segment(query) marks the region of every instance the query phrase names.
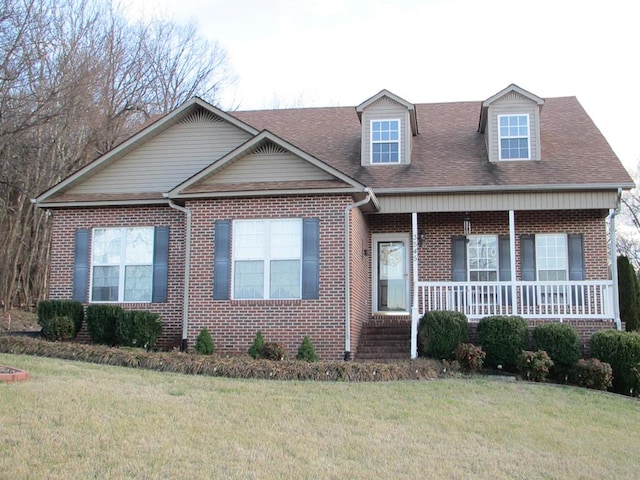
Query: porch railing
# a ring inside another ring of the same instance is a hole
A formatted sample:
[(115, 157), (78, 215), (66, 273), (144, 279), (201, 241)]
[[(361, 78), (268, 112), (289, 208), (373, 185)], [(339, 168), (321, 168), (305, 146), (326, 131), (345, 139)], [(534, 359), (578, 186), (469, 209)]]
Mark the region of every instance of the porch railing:
[(464, 313), (471, 322), (489, 315), (519, 315), (525, 318), (572, 319), (603, 319), (614, 320), (613, 297), (613, 283), (610, 279), (598, 281), (546, 281), (486, 282), (418, 282), (415, 286), (415, 293), (418, 299), (418, 310), (420, 315), (432, 310), (452, 310)]

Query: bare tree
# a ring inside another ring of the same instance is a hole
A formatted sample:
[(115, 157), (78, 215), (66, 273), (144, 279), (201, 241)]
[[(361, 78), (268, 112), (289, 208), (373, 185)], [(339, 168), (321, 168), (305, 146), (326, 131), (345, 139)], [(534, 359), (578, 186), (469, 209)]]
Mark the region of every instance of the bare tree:
[[(640, 191), (637, 187), (629, 191), (623, 193), (621, 200), (620, 214), (616, 231), (616, 247), (620, 255), (627, 256), (637, 271), (640, 269)], [(640, 181), (640, 167), (632, 175), (637, 186)]]
[(198, 95), (215, 104), (221, 89), (232, 80), (223, 49), (201, 38), (194, 26), (153, 19), (133, 24), (108, 0), (1, 0), (0, 7), (0, 228), (3, 233), (3, 244), (0, 253), (0, 306), (7, 308), (18, 305), (31, 307), (46, 294), (48, 271), (50, 229), (46, 213), (32, 207), (29, 200), (125, 139), (151, 116), (165, 113), (193, 95)]

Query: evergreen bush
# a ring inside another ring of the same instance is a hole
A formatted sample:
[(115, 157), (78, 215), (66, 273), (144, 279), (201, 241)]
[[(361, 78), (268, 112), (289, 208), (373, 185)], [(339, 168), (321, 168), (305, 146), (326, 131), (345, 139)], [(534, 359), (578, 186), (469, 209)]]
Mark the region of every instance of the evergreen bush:
[(162, 324), (159, 315), (148, 311), (125, 311), (118, 320), (116, 328), (116, 337), (119, 345), (143, 348), (149, 350), (154, 347), (162, 331)]
[(610, 364), (613, 372), (612, 390), (618, 393), (633, 396), (640, 396), (640, 379), (637, 373), (640, 366), (640, 332), (624, 332), (613, 330), (596, 332), (591, 338), (590, 345), (590, 353), (592, 357)]
[(554, 365), (552, 371), (557, 378), (565, 377), (581, 357), (582, 351), (580, 336), (576, 330), (571, 325), (562, 323), (550, 323), (536, 327), (533, 331), (533, 337), (535, 349), (539, 350), (546, 351), (553, 361)]
[(75, 337), (75, 327), (72, 317), (65, 315), (58, 315), (47, 321), (42, 328), (42, 334), (47, 340), (54, 341), (68, 340)]
[(195, 353), (202, 355), (212, 355), (215, 350), (213, 340), (210, 333), (207, 328), (203, 328), (197, 337), (195, 347)]
[(455, 351), (459, 344), (467, 341), (468, 337), (468, 329), (467, 318), (463, 313), (451, 311), (430, 311), (425, 314), (420, 321), (418, 333), (418, 343), (419, 355), (438, 359), (453, 360), (455, 357)]
[(527, 349), (528, 335), (528, 326), (526, 321), (521, 316), (489, 316), (480, 320), (477, 327), (478, 337), (479, 344), (486, 353), (485, 363), (492, 368), (503, 368), (510, 371), (514, 371), (518, 363), (518, 360), (523, 350)]
[(303, 360), (309, 362), (314, 362), (318, 360), (318, 356), (317, 355), (314, 347), (309, 337), (305, 336), (298, 350), (297, 357), (295, 357), (299, 360)]
[(620, 316), (622, 321), (625, 322), (625, 327), (627, 331), (636, 331), (640, 330), (640, 284), (634, 268), (629, 260), (627, 256), (618, 256), (617, 260), (619, 295)]
[(250, 348), (249, 347), (248, 353), (252, 358), (256, 359), (260, 358), (261, 354), (264, 344), (264, 338), (262, 332), (259, 330), (256, 334), (254, 341)]
[(51, 327), (47, 325), (54, 317), (61, 316), (67, 316), (72, 319), (74, 326), (74, 338), (80, 330), (84, 319), (84, 309), (82, 303), (74, 300), (45, 300), (38, 303), (37, 309), (38, 323), (45, 329), (51, 329)]
[(87, 329), (91, 339), (95, 343), (106, 345), (117, 345), (116, 329), (119, 322), (124, 313), (123, 309), (117, 305), (97, 304), (92, 304), (87, 307), (86, 315)]

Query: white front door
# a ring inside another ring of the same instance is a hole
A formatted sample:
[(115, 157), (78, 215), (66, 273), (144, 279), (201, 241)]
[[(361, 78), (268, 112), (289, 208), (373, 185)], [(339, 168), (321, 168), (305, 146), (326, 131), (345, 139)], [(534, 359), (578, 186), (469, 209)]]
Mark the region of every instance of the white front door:
[(374, 289), (373, 296), (375, 312), (409, 312), (409, 271), (408, 267), (409, 235), (385, 235), (374, 235), (373, 241), (374, 245)]

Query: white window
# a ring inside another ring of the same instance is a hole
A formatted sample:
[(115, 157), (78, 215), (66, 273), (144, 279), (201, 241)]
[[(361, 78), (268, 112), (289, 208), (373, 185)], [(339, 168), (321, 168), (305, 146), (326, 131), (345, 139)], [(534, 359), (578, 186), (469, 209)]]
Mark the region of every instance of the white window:
[(536, 236), (536, 258), (537, 278), (541, 281), (554, 281), (558, 280), (562, 281), (567, 280), (568, 262), (567, 235), (563, 234), (541, 234)]
[(302, 220), (298, 219), (282, 219), (280, 220), (237, 220), (233, 222), (233, 290), (235, 299), (301, 299)]
[(529, 114), (519, 114), (515, 115), (498, 115), (499, 131), (499, 158), (502, 160), (517, 159), (530, 159), (530, 147), (529, 118)]
[(141, 228), (98, 228), (93, 230), (91, 282), (91, 302), (150, 302), (152, 298), (154, 230), (151, 226)]
[(485, 235), (481, 236), (469, 236), (467, 246), (468, 270), (468, 277), (469, 281), (484, 281), (493, 282), (498, 280), (498, 257), (497, 236), (493, 235)]
[(389, 120), (371, 120), (371, 164), (381, 164), (400, 163), (400, 120), (395, 119)]
[[(564, 281), (568, 279), (568, 259), (567, 236), (563, 234), (542, 234), (536, 236), (536, 259), (537, 277), (539, 281), (544, 282)], [(566, 286), (550, 285), (541, 284), (539, 287), (538, 303), (545, 304), (558, 305), (562, 304), (568, 299)]]

